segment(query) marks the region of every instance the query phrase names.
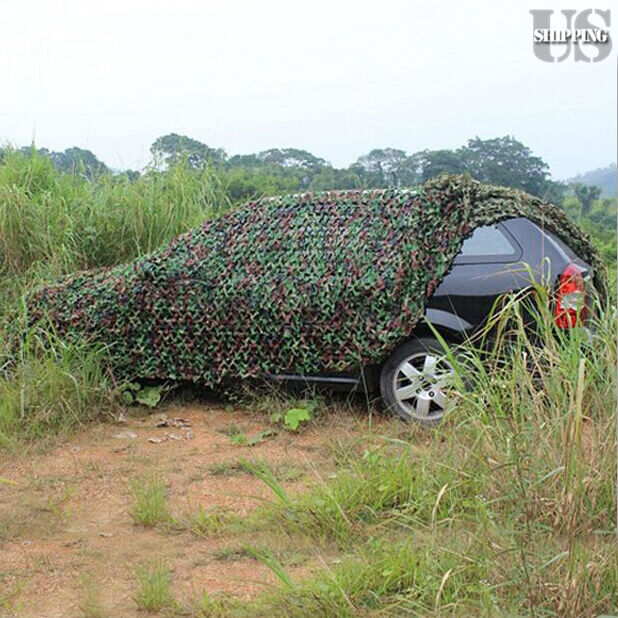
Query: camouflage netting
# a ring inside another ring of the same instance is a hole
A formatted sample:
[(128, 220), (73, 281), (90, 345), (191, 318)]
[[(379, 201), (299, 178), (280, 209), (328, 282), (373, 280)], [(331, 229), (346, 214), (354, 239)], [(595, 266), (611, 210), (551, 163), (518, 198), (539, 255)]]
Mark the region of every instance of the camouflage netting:
[(604, 270), (599, 257), (585, 235), (555, 207), (519, 191), (484, 185), (463, 176), (443, 176), (415, 190), (389, 190), (321, 193), (285, 196), (249, 203), (219, 219), (207, 222), (153, 253), (122, 266), (101, 272), (81, 273), (32, 293), (29, 302), (32, 323), (48, 317), (62, 335), (109, 343), (116, 374), (123, 377), (185, 379), (213, 385), (228, 377), (245, 377), (287, 372), (311, 374), (328, 371), (342, 371), (379, 362), (410, 333), (423, 314), (425, 303), (450, 268), (451, 263), (474, 228), (515, 216), (526, 216), (556, 233), (595, 268), (598, 288), (604, 289)]

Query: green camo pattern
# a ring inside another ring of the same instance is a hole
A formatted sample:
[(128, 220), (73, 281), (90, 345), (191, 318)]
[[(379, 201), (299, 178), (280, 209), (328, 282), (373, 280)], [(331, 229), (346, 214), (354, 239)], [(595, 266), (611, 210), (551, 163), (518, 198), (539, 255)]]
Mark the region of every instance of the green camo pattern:
[(49, 318), (61, 335), (108, 343), (115, 372), (121, 377), (181, 379), (214, 385), (229, 377), (258, 377), (285, 372), (306, 374), (347, 370), (383, 361), (397, 344), (408, 337), (423, 314), (427, 300), (447, 273), (465, 238), (477, 227), (515, 216), (525, 216), (556, 233), (595, 269), (597, 289), (606, 291), (602, 260), (584, 233), (556, 207), (517, 190), (481, 184), (465, 176), (440, 176), (416, 190), (377, 190), (289, 195), (252, 202), (184, 234), (162, 248), (131, 263), (103, 271), (80, 273), (29, 295), (30, 323)]

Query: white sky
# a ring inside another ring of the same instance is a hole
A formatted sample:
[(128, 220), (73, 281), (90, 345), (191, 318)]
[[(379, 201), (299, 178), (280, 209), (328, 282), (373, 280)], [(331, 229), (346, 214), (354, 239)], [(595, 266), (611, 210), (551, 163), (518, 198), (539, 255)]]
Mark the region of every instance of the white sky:
[[(148, 160), (150, 144), (159, 136), (170, 132), (183, 133), (232, 154), (255, 152), (272, 147), (304, 148), (340, 167), (375, 147), (398, 147), (410, 153), (426, 148), (456, 148), (475, 135), (485, 138), (513, 134), (549, 163), (555, 178), (562, 178), (616, 161), (616, 57), (618, 37), (615, 25), (611, 57), (597, 64), (575, 63), (572, 58), (560, 64), (543, 63), (532, 54), (532, 8), (595, 8), (591, 2), (540, 0), (534, 5), (513, 1), (345, 0), (247, 0), (203, 1), (177, 0), (71, 1), (0, 0), (0, 143), (29, 144), (34, 136), (37, 145), (60, 151), (74, 145), (87, 148), (112, 167), (140, 167)], [(618, 22), (618, 8), (611, 17)]]

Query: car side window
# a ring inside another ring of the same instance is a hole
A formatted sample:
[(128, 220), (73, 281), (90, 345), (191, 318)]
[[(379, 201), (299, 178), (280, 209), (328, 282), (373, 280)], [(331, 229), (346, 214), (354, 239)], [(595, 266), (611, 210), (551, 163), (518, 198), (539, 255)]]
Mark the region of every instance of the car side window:
[(460, 253), (456, 259), (456, 263), (474, 263), (478, 261), (498, 261), (503, 262), (516, 258), (519, 254), (518, 248), (513, 243), (505, 234), (498, 225), (490, 225), (476, 228), (470, 237), (465, 240)]

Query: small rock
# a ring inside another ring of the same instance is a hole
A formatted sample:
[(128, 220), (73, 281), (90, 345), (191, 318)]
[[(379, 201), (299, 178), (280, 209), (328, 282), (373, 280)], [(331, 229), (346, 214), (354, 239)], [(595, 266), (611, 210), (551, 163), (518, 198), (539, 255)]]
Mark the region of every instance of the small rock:
[(187, 428), (191, 427), (191, 424), (189, 420), (184, 418), (175, 417), (170, 420), (170, 424), (175, 427), (182, 428)]
[(136, 433), (128, 430), (124, 431), (122, 431), (117, 433), (113, 435), (113, 438), (120, 439), (134, 439), (138, 437)]

